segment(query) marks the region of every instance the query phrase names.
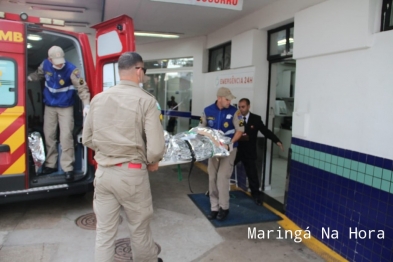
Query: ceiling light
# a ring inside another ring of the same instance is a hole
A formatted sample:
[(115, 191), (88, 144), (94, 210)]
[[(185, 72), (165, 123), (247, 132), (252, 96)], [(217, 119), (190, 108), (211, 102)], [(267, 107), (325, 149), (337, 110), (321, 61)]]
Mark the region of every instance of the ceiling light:
[(36, 10), (59, 11), (62, 12), (85, 13), (84, 12), (88, 9), (84, 7), (68, 6), (63, 5), (43, 4), (28, 2), (26, 2), (26, 4), (31, 6), (31, 9)]
[[(277, 41), (277, 45), (279, 46), (284, 45), (286, 45), (286, 39), (282, 39), (282, 40)], [(289, 43), (293, 43), (294, 41), (294, 39), (293, 38), (289, 38)]]
[(34, 41), (41, 41), (42, 39), (43, 38), (39, 35), (33, 34), (29, 34), (27, 37), (27, 39)]
[(27, 48), (29, 49), (33, 47), (31, 43), (27, 43)]
[(135, 32), (134, 35), (137, 36), (149, 37), (164, 38), (179, 38), (179, 35), (173, 34), (154, 33), (146, 32)]

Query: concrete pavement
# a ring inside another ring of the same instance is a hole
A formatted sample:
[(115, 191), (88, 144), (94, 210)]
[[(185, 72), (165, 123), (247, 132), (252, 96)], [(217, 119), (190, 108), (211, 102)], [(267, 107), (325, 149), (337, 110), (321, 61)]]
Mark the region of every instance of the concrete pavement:
[[(154, 215), (151, 225), (155, 241), (161, 246), (162, 250), (159, 256), (166, 262), (211, 261), (300, 261), (324, 261), (301, 243), (294, 243), (292, 239), (281, 240), (273, 238), (258, 240), (247, 239), (248, 225), (215, 229), (188, 197), (189, 192), (187, 176), (188, 166), (183, 164), (183, 181), (178, 181), (176, 165), (162, 168), (157, 172), (150, 174), (154, 208)], [(75, 222), (78, 217), (92, 212), (92, 192), (82, 197), (67, 197), (9, 204), (0, 206), (0, 262), (49, 262), (94, 261), (95, 231), (78, 227)], [(191, 179), (192, 188), (194, 192), (205, 192), (208, 187), (208, 176), (202, 171), (195, 167)], [(251, 225), (261, 230), (278, 230), (279, 226), (276, 222), (270, 222)], [(118, 239), (129, 238), (125, 219), (119, 226)]]

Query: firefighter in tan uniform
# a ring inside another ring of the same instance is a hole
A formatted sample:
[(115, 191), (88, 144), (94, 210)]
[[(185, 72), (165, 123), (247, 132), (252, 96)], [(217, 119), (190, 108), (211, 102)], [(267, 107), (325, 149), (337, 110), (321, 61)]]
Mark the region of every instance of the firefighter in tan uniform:
[(49, 174), (57, 171), (57, 162), (58, 154), (56, 142), (57, 125), (59, 124), (60, 130), (60, 143), (62, 147), (62, 152), (60, 162), (62, 168), (66, 173), (66, 180), (71, 182), (74, 178), (73, 164), (75, 160), (74, 155), (74, 142), (73, 137), (74, 121), (73, 114), (74, 110), (73, 106), (75, 101), (74, 96), (76, 90), (84, 106), (83, 115), (86, 116), (89, 110), (90, 93), (85, 81), (81, 78), (79, 70), (76, 66), (64, 59), (64, 52), (59, 46), (52, 46), (48, 51), (48, 58), (43, 61), (36, 71), (28, 76), (28, 81), (38, 81), (45, 77), (45, 87), (43, 91), (43, 101), (45, 105), (44, 122), (44, 131), (47, 154), (43, 174)]
[(217, 92), (217, 99), (215, 103), (205, 108), (200, 121), (200, 126), (205, 126), (222, 131), (226, 136), (231, 138), (231, 145), (227, 146), (231, 154), (227, 157), (214, 157), (209, 159), (208, 163), (209, 185), (209, 194), (211, 206), (211, 213), (207, 216), (210, 219), (224, 220), (229, 213), (229, 194), (230, 178), (232, 174), (237, 148), (237, 143), (244, 131), (244, 122), (242, 116), (235, 106), (230, 105), (231, 100), (237, 98), (234, 97), (229, 89), (224, 87), (220, 87)]
[(98, 164), (94, 182), (95, 188), (93, 205), (97, 220), (95, 256), (95, 262), (114, 261), (115, 241), (119, 220), (120, 210), (122, 206), (126, 214), (130, 233), (133, 262), (150, 262), (163, 261), (157, 255), (158, 249), (153, 240), (150, 223), (153, 214), (152, 199), (149, 180), (148, 171), (157, 171), (159, 162), (164, 155), (165, 143), (163, 130), (160, 120), (161, 111), (156, 100), (152, 95), (140, 88), (138, 84), (142, 82), (146, 70), (141, 56), (136, 53), (128, 52), (121, 55), (118, 61), (118, 67), (120, 80), (119, 84), (95, 96), (91, 102), (91, 109), (85, 121), (83, 132), (83, 144), (95, 151), (95, 159)]

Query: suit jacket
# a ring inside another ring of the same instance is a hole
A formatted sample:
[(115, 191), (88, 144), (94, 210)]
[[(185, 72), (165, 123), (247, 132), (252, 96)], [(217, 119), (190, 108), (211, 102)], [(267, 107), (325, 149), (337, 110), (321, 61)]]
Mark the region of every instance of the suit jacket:
[(250, 112), (250, 114), (246, 125), (245, 126), (245, 131), (242, 137), (239, 141), (238, 149), (238, 153), (242, 158), (253, 159), (257, 159), (257, 136), (259, 130), (266, 138), (271, 139), (274, 143), (281, 142), (278, 137), (265, 126), (261, 118), (261, 116), (254, 114)]

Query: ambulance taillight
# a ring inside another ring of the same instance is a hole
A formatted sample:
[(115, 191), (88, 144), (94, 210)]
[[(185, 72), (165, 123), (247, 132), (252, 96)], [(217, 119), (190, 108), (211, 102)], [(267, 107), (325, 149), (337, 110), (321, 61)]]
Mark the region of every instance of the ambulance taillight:
[(10, 147), (7, 145), (0, 145), (0, 166), (3, 165), (8, 166), (6, 165), (10, 165), (11, 161)]

